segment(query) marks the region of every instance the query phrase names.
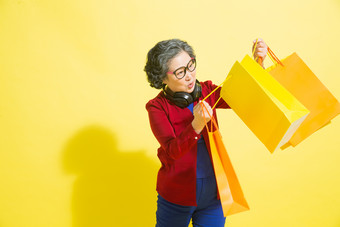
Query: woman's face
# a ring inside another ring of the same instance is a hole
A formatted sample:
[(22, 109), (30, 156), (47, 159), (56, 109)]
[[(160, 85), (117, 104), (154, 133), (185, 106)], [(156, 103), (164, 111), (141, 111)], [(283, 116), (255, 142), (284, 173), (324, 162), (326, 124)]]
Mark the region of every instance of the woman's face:
[(169, 73), (169, 72), (173, 72), (182, 67), (186, 67), (188, 64), (192, 59), (188, 53), (184, 51), (183, 51), (169, 61), (168, 66), (169, 70), (168, 71), (167, 76), (163, 81), (163, 83), (167, 85), (173, 92), (185, 92), (190, 93), (194, 90), (196, 79), (196, 69), (191, 72), (188, 70), (186, 70), (186, 73), (182, 79), (178, 79), (173, 73)]

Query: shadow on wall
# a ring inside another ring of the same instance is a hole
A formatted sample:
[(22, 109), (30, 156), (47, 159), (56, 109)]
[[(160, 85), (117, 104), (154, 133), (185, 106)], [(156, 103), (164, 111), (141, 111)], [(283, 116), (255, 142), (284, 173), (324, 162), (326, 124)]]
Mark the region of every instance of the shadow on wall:
[(100, 126), (90, 126), (81, 130), (77, 133), (68, 141), (64, 150), (62, 160), (64, 169), (68, 173), (76, 175), (72, 193), (72, 227), (101, 227), (118, 226), (122, 227), (127, 226), (155, 226), (156, 196), (156, 178), (158, 167), (157, 163), (148, 158), (142, 151), (126, 152), (120, 152), (117, 148), (117, 142), (112, 132)]

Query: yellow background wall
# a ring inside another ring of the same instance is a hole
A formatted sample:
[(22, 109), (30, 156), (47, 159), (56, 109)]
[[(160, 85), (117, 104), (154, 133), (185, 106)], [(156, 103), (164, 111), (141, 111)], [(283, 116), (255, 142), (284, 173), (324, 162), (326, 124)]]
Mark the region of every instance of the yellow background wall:
[[(179, 0), (166, 1), (156, 0), (128, 0), (124, 1), (94, 0), (63, 0), (53, 1), (31, 0), (1, 0), (0, 6), (0, 227), (11, 227), (154, 226), (156, 205), (155, 181), (159, 163), (156, 156), (157, 143), (149, 127), (145, 103), (159, 92), (149, 87), (143, 70), (147, 52), (157, 41), (172, 38), (179, 38), (188, 41), (195, 49), (198, 62), (197, 75), (200, 80), (212, 79), (216, 84), (221, 83), (234, 62), (250, 52), (253, 38), (262, 37), (279, 57), (283, 58), (296, 51), (319, 78), (339, 100), (340, 88), (340, 0), (299, 0), (273, 1), (231, 0), (227, 1)], [(320, 226), (327, 227), (340, 226), (340, 147), (339, 142), (340, 118), (333, 119), (332, 123), (314, 134), (295, 148), (290, 148), (270, 154), (233, 111), (219, 111), (219, 120), (224, 140), (232, 160), (251, 210), (227, 218), (227, 226), (284, 227)], [(267, 59), (265, 65), (270, 66), (271, 62)]]

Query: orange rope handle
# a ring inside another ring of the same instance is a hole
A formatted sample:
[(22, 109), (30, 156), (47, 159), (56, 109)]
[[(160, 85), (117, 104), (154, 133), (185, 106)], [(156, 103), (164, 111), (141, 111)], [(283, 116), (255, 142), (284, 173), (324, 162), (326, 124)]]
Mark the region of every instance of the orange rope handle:
[(268, 55), (274, 64), (278, 63), (274, 60), (274, 59), (271, 54), (268, 54)]
[(199, 102), (199, 104), (200, 104), (202, 109), (203, 109), (204, 120), (205, 122), (205, 126), (208, 132), (209, 132), (209, 129), (208, 128), (206, 118), (205, 120), (204, 108), (207, 109), (204, 104), (203, 102)]
[[(210, 115), (210, 114), (207, 108), (203, 102), (200, 102), (201, 107), (206, 110), (210, 118), (211, 124), (210, 129), (211, 127), (210, 132), (212, 132), (212, 125), (213, 123), (218, 131), (218, 126), (216, 121), (213, 115)], [(207, 122), (205, 118), (205, 114), (203, 110), (204, 119), (206, 128), (207, 128), (207, 131), (209, 131), (207, 124)]]
[(282, 66), (285, 66), (283, 64), (279, 59), (273, 52), (269, 47), (267, 48), (268, 50), (269, 55), (273, 57), (276, 62)]

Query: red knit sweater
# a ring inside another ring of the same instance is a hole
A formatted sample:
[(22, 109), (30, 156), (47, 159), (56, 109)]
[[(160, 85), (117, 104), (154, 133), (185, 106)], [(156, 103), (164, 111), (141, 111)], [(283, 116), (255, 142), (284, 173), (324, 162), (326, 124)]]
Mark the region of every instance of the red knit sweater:
[[(197, 142), (200, 137), (193, 129), (191, 123), (194, 118), (192, 112), (187, 108), (180, 108), (164, 97), (163, 92), (160, 92), (156, 97), (148, 102), (146, 106), (149, 116), (150, 125), (154, 135), (160, 144), (158, 151), (158, 157), (162, 164), (157, 176), (157, 190), (160, 195), (168, 201), (179, 205), (190, 206), (196, 206), (196, 171), (197, 149)], [(202, 89), (202, 95), (201, 100), (217, 87), (210, 81), (200, 82)], [(205, 100), (212, 107), (220, 96), (220, 88)], [(206, 142), (210, 157), (211, 157), (208, 135), (206, 129), (201, 132)], [(221, 98), (219, 102), (215, 108), (230, 108)], [(213, 113), (216, 120), (216, 112), (214, 108)]]

